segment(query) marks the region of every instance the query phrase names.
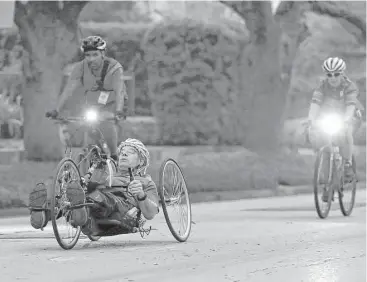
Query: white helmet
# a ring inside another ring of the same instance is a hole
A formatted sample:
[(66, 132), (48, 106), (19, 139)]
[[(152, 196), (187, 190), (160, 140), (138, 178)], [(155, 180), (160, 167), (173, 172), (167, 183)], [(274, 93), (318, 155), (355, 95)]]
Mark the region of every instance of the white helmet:
[(136, 174), (142, 173), (145, 174), (148, 166), (149, 166), (150, 156), (149, 152), (143, 143), (139, 140), (131, 138), (129, 138), (123, 142), (122, 141), (118, 147), (118, 152), (119, 156), (123, 147), (128, 146), (132, 147), (137, 150), (141, 163), (138, 165)]
[(346, 69), (346, 65), (343, 59), (336, 57), (330, 57), (324, 61), (323, 66), (324, 71), (329, 72), (342, 72)]

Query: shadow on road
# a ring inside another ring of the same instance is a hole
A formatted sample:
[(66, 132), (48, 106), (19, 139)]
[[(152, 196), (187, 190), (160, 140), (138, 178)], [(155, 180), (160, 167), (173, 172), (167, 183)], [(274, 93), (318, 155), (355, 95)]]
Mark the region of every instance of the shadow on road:
[[(292, 207), (267, 207), (255, 208), (243, 209), (239, 211), (250, 211), (269, 212), (273, 211), (276, 212), (298, 212), (296, 211), (302, 212), (315, 211), (315, 207), (313, 206), (296, 206)], [(339, 208), (339, 204), (337, 200), (332, 203), (331, 211), (332, 210), (338, 210)], [(366, 203), (356, 203), (354, 207), (355, 208), (357, 208), (366, 207)]]
[[(84, 251), (90, 250), (94, 252), (97, 250), (104, 251), (112, 249), (116, 250), (117, 248), (122, 250), (126, 250), (140, 248), (147, 248), (152, 247), (167, 246), (179, 244), (178, 242), (173, 240), (167, 241), (144, 240), (139, 240), (138, 237), (136, 241), (127, 240), (129, 241), (121, 241), (121, 237), (119, 241), (107, 241), (102, 238), (96, 242), (90, 242), (88, 238), (83, 239), (81, 238), (76, 245), (71, 251)], [(35, 245), (27, 246), (24, 250), (25, 252), (30, 251), (64, 251), (58, 244), (54, 237), (27, 237), (25, 236), (16, 238), (14, 237), (9, 236), (5, 237), (0, 237), (1, 240), (5, 239), (12, 240), (25, 240), (29, 239), (32, 240), (37, 239), (38, 243)], [(43, 239), (47, 239), (44, 245), (38, 241)], [(50, 247), (50, 239), (54, 240), (54, 244)]]

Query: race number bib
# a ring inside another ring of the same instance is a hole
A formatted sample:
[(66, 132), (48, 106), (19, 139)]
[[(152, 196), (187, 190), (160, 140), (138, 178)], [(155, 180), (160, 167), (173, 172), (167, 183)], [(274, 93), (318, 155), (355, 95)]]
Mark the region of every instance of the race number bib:
[(107, 102), (109, 97), (110, 93), (105, 91), (102, 91), (101, 90), (100, 95), (98, 99), (98, 103), (101, 104), (106, 105)]

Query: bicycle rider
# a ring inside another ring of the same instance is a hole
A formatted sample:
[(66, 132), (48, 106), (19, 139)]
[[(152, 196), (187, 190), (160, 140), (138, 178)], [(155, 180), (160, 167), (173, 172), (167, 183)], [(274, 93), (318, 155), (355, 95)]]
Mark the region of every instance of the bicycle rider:
[[(123, 79), (123, 67), (118, 61), (105, 55), (107, 42), (98, 36), (89, 36), (82, 40), (81, 49), (84, 54), (83, 60), (75, 64), (65, 88), (58, 102), (56, 109), (50, 112), (50, 116), (55, 118), (65, 107), (67, 101), (74, 95), (84, 95), (84, 97), (79, 97), (86, 105), (96, 107), (104, 117), (115, 117), (119, 119), (123, 117), (124, 99), (127, 99), (126, 88)], [(118, 159), (117, 155), (118, 139), (118, 126), (110, 122), (102, 121), (99, 129), (104, 136), (112, 157), (116, 162)], [(72, 135), (72, 131), (71, 127), (66, 128), (65, 126), (61, 129), (64, 140), (68, 140)], [(80, 88), (84, 91), (75, 91)]]
[[(307, 126), (311, 127), (314, 123), (317, 117), (323, 112), (332, 111), (341, 113), (344, 117), (344, 121), (348, 125), (345, 138), (341, 138), (342, 155), (345, 160), (345, 181), (348, 182), (355, 176), (352, 167), (352, 158), (354, 142), (353, 139), (353, 134), (360, 125), (362, 116), (363, 106), (358, 100), (359, 92), (358, 88), (355, 83), (350, 80), (344, 73), (346, 65), (343, 59), (336, 57), (330, 57), (324, 61), (322, 66), (325, 73), (326, 77), (322, 79), (320, 84), (313, 94), (308, 116), (308, 122)], [(321, 144), (325, 142), (319, 132), (311, 131), (313, 138), (318, 137), (315, 142), (319, 144), (314, 144), (315, 147), (320, 148)], [(322, 181), (326, 181), (324, 172)]]

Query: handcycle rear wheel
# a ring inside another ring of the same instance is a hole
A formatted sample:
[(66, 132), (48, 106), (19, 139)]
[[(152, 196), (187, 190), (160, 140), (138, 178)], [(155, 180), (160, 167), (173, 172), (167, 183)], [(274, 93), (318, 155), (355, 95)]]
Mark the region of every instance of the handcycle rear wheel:
[[(352, 182), (350, 183), (344, 183), (344, 180), (342, 176), (340, 185), (342, 185), (343, 189), (343, 191), (338, 190), (338, 195), (340, 208), (343, 215), (346, 216), (350, 216), (353, 210), (355, 202), (356, 190), (357, 186), (356, 173), (356, 161), (354, 155), (352, 157), (352, 167), (354, 174), (354, 178)], [(350, 200), (348, 205), (346, 201), (345, 201), (347, 192), (346, 187), (349, 187), (351, 191)]]
[[(323, 148), (317, 152), (317, 157), (315, 162), (314, 175), (313, 183), (314, 189), (314, 200), (317, 213), (320, 218), (323, 219), (327, 217), (330, 211), (333, 194), (333, 183), (328, 180), (333, 178), (329, 176), (330, 171), (333, 175), (333, 170), (330, 170), (330, 164), (332, 166), (334, 165), (329, 161), (328, 171), (327, 175), (322, 171), (323, 167), (323, 162), (328, 158), (330, 161), (330, 154)], [(323, 197), (325, 188), (327, 191), (327, 202), (323, 201)], [(324, 183), (319, 183), (320, 179), (321, 173), (323, 173), (324, 177)], [(319, 196), (320, 188), (321, 186), (321, 199)]]
[[(168, 158), (161, 164), (159, 175), (159, 184), (158, 191), (162, 207), (166, 222), (171, 233), (178, 242), (185, 242), (189, 237), (191, 230), (192, 219), (191, 206), (185, 178), (181, 169), (175, 160)], [(178, 216), (178, 224), (173, 223), (174, 216), (170, 211), (171, 206), (174, 210), (179, 209), (180, 213)], [(183, 229), (180, 225), (183, 224)]]
[[(73, 248), (76, 244), (80, 236), (81, 231), (81, 227), (74, 228), (69, 222), (71, 214), (71, 210), (66, 207), (65, 204), (68, 200), (66, 194), (66, 184), (72, 181), (80, 181), (80, 176), (79, 171), (74, 161), (70, 158), (63, 158), (59, 163), (56, 170), (56, 174), (53, 182), (53, 186), (51, 190), (51, 204), (50, 208), (51, 214), (51, 218), (54, 234), (58, 243), (63, 249), (68, 250)], [(65, 223), (69, 225), (72, 235), (68, 231), (68, 236), (72, 239), (68, 242), (63, 239), (61, 235), (61, 228), (57, 225), (60, 223), (60, 219), (65, 219)]]

